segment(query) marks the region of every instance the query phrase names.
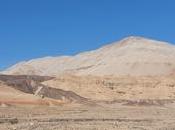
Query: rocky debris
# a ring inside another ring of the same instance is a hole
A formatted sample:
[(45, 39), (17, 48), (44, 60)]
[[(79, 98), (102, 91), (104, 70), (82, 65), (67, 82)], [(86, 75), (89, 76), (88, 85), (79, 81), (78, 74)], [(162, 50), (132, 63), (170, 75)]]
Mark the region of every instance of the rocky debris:
[(81, 103), (86, 102), (89, 100), (85, 98), (80, 96), (75, 93), (71, 91), (66, 91), (59, 89), (48, 87), (47, 86), (43, 87), (38, 94), (38, 95), (42, 95), (46, 97), (52, 98), (53, 99), (57, 99), (65, 101), (74, 102)]
[(51, 122), (49, 123), (54, 122), (93, 122), (98, 121), (107, 122), (111, 121), (124, 122), (151, 122), (151, 120), (147, 119), (128, 119), (122, 118), (124, 119), (120, 118), (52, 118), (50, 119), (33, 119), (34, 121), (41, 122)]
[(4, 123), (17, 124), (18, 123), (18, 119), (16, 118), (0, 118), (0, 124)]
[(163, 106), (167, 104), (174, 103), (175, 101), (175, 100), (157, 100), (159, 99), (152, 100), (148, 99), (142, 100), (144, 99), (140, 100), (136, 100), (132, 101), (133, 100), (127, 100), (126, 103), (122, 104), (124, 105), (131, 106)]

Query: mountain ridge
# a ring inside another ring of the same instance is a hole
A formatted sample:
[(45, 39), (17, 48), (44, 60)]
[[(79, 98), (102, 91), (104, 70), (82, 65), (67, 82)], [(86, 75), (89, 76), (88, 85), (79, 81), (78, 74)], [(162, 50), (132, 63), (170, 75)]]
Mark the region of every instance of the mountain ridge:
[(175, 70), (175, 63), (174, 59), (175, 53), (175, 46), (168, 43), (154, 40), (146, 38), (135, 36), (131, 36), (104, 46), (96, 50), (88, 51), (72, 56), (47, 57), (36, 59), (30, 60), (25, 62), (21, 62), (11, 67), (3, 72), (3, 74), (25, 74), (34, 75), (57, 75), (65, 73), (71, 73), (87, 75), (89, 74), (96, 75), (157, 75), (168, 74)]

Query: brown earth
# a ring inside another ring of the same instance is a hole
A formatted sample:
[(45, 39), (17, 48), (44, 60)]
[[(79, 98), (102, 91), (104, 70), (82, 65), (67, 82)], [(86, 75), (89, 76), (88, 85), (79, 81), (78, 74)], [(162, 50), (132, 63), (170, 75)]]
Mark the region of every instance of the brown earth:
[(54, 79), (52, 77), (32, 76), (23, 76), (5, 75), (0, 75), (0, 96), (1, 94), (0, 103), (3, 104), (10, 105), (14, 104), (32, 105), (51, 105), (49, 104), (55, 105), (59, 105), (67, 103), (82, 103), (89, 104), (90, 102), (89, 103), (88, 99), (82, 97), (73, 92), (69, 91), (65, 91), (61, 89), (55, 88), (54, 88), (41, 84), (42, 80), (43, 81)]

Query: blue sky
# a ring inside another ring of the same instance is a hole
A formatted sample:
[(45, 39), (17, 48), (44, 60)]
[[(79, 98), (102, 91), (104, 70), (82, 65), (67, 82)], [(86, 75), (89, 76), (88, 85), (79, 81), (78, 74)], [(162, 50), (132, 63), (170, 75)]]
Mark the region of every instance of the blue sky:
[(120, 39), (127, 36), (133, 35), (142, 36), (175, 43), (175, 0), (0, 0), (0, 69), (3, 69), (11, 65), (20, 61), (40, 57), (47, 56), (68, 55), (72, 55), (83, 51), (95, 49), (103, 45)]

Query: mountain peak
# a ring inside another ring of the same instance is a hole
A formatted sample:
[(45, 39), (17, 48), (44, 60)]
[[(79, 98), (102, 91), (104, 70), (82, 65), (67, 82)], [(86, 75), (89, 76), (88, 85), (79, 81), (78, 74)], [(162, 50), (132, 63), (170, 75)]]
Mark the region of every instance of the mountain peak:
[(139, 40), (148, 39), (140, 36), (129, 36), (127, 37), (126, 37), (122, 40), (131, 41), (135, 41)]
[(112, 44), (110, 45), (115, 45), (120, 47), (127, 46), (149, 46), (147, 45), (152, 46), (158, 46), (167, 44), (166, 42), (162, 42), (160, 41), (147, 38), (146, 38), (139, 36), (130, 36), (125, 38), (124, 38), (121, 40), (117, 42), (115, 42)]

